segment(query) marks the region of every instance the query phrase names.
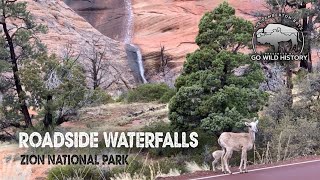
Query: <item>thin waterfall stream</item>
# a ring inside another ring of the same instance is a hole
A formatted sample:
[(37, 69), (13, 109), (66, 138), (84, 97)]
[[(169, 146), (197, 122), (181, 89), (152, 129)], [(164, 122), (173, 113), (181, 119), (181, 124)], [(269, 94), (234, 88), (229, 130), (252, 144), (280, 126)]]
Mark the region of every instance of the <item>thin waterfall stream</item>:
[(138, 69), (139, 73), (142, 83), (147, 83), (147, 81), (144, 74), (144, 68), (143, 64), (141, 51), (139, 47), (138, 46), (131, 43), (133, 34), (134, 17), (131, 0), (124, 0), (125, 4), (125, 8), (127, 12), (128, 16), (127, 17), (127, 27), (126, 25), (127, 30), (124, 39), (124, 41), (126, 45), (126, 49), (129, 61), (135, 60), (138, 65)]

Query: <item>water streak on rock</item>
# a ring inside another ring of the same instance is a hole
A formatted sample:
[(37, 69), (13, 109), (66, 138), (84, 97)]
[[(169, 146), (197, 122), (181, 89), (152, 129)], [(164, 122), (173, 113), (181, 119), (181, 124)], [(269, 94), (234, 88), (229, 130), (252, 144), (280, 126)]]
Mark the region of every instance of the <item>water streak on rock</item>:
[(130, 49), (129, 51), (127, 48), (128, 60), (130, 61), (131, 58), (130, 57), (128, 53), (133, 53), (136, 55), (132, 56), (131, 54), (131, 57), (136, 57), (134, 59), (138, 64), (139, 73), (142, 81), (142, 83), (147, 83), (147, 81), (144, 74), (144, 68), (142, 58), (142, 54), (139, 47), (138, 46), (131, 43), (132, 38), (133, 34), (133, 27), (134, 21), (133, 17), (134, 17), (133, 13), (131, 0), (124, 0), (125, 2), (125, 8), (127, 12), (127, 31), (125, 35), (124, 42), (128, 45), (125, 47), (129, 47)]

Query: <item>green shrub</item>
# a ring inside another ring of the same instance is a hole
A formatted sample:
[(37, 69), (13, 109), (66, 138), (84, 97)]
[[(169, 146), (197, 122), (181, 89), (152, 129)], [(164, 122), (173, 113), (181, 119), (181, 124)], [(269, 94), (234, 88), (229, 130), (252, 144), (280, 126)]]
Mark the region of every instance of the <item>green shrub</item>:
[(168, 102), (175, 93), (175, 91), (165, 84), (145, 84), (140, 86), (139, 86), (135, 89), (129, 91), (126, 95), (126, 101), (130, 103), (135, 102), (148, 102), (157, 101), (164, 102)]
[[(179, 157), (179, 162), (194, 161), (199, 164), (207, 163), (211, 163), (212, 157), (211, 159), (211, 154), (214, 150), (221, 149), (217, 142), (218, 137), (207, 132), (199, 128), (192, 130), (198, 133), (198, 146), (195, 148), (169, 148), (171, 147), (164, 148), (152, 148), (144, 149), (143, 152), (149, 154), (153, 158), (158, 158), (165, 157), (170, 158), (175, 157)], [(161, 122), (157, 122), (145, 127), (140, 131), (149, 132), (171, 132), (171, 136), (173, 137), (173, 132), (174, 132), (173, 128), (170, 124)]]
[[(251, 22), (242, 19), (235, 16), (235, 9), (230, 6), (227, 2), (224, 2), (213, 10), (205, 14), (200, 21), (199, 26), (199, 33), (196, 38), (196, 42), (199, 47), (195, 52), (188, 54), (181, 74), (175, 81), (175, 85), (177, 89), (176, 95), (170, 100), (169, 109), (169, 118), (176, 130), (180, 130), (187, 131), (195, 128), (202, 127), (216, 134), (226, 131), (232, 131), (240, 122), (240, 118), (251, 118), (257, 116), (258, 111), (263, 107), (268, 97), (267, 94), (259, 89), (260, 85), (265, 79), (261, 66), (257, 62), (251, 61), (248, 55), (233, 51), (229, 47), (235, 46), (240, 42), (245, 46), (250, 45), (250, 34), (253, 26)], [(232, 27), (238, 27), (236, 31)], [(225, 24), (229, 24), (227, 28)]]
[[(294, 86), (298, 93), (293, 95), (292, 91), (294, 90), (285, 88), (278, 92), (269, 99), (268, 106), (266, 106), (261, 114), (263, 115), (260, 119), (259, 127), (260, 131), (256, 137), (257, 156), (256, 156), (259, 163), (271, 163), (277, 161), (285, 160), (297, 157), (297, 156), (312, 155), (316, 154), (320, 146), (320, 123), (319, 119), (320, 113), (320, 106), (318, 98), (319, 96), (320, 82), (320, 74), (316, 73), (302, 74), (306, 72), (301, 71), (300, 77), (297, 77)], [(268, 156), (264, 155), (268, 152)]]
[(128, 173), (132, 175), (134, 175), (134, 173), (139, 173), (143, 167), (144, 165), (143, 166), (143, 161), (135, 158), (129, 157), (128, 161), (128, 165), (124, 167), (122, 166), (118, 166), (114, 167), (110, 172), (110, 174), (113, 178), (114, 175), (119, 174), (124, 172)]
[(114, 102), (113, 98), (108, 93), (103, 90), (99, 88), (97, 89), (95, 89), (92, 94), (90, 98), (91, 102), (91, 104), (96, 105), (105, 104), (109, 103)]
[[(179, 154), (180, 151), (181, 153), (181, 149), (177, 148), (172, 148), (169, 147), (165, 148), (147, 148), (143, 150), (146, 151), (150, 154), (151, 157), (170, 157)], [(147, 132), (161, 132), (165, 133), (167, 132), (171, 132), (171, 128), (170, 124), (161, 122), (157, 122), (145, 127), (140, 131)], [(173, 136), (173, 131), (172, 134)]]
[(113, 177), (123, 173), (129, 173), (132, 177), (135, 175), (139, 175), (139, 177), (146, 177), (146, 179), (154, 179), (156, 175), (161, 174), (167, 174), (172, 170), (177, 170), (181, 173), (185, 173), (186, 172), (185, 163), (183, 162), (179, 162), (177, 158), (165, 158), (157, 161), (149, 160), (138, 158), (130, 158), (128, 162), (128, 166), (122, 167), (119, 166), (114, 168), (110, 171), (110, 176)]
[(48, 179), (49, 180), (54, 180), (75, 179), (93, 180), (110, 179), (109, 176), (108, 172), (103, 170), (98, 169), (98, 167), (94, 166), (82, 166), (78, 165), (76, 166), (57, 166), (51, 169), (50, 170), (47, 177)]
[(293, 79), (294, 83), (298, 83), (305, 79), (308, 73), (307, 70), (303, 69), (300, 69), (296, 75)]
[(126, 100), (128, 93), (126, 92), (124, 93), (123, 93), (114, 101), (118, 102), (122, 102), (126, 101)]
[(164, 92), (163, 96), (160, 98), (159, 102), (164, 103), (168, 103), (171, 99), (176, 93), (177, 92), (173, 89), (168, 90), (165, 94)]

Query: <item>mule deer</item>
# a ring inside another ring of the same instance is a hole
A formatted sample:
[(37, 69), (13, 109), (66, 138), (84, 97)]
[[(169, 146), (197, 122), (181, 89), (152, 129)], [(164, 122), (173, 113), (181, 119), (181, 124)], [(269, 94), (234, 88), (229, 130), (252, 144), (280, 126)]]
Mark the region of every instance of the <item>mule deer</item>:
[(241, 158), (240, 166), (239, 167), (240, 173), (243, 173), (243, 168), (245, 173), (247, 173), (248, 172), (247, 167), (247, 151), (252, 149), (254, 144), (255, 138), (255, 133), (259, 131), (258, 130), (257, 126), (259, 121), (254, 118), (255, 122), (249, 122), (251, 123), (245, 122), (245, 125), (248, 127), (249, 131), (248, 133), (241, 133), (223, 132), (220, 136), (218, 140), (218, 142), (222, 148), (225, 152), (222, 159), (223, 163), (222, 164), (222, 170), (225, 174), (227, 169), (229, 175), (233, 173), (230, 171), (228, 162), (232, 155), (233, 151), (242, 151)]

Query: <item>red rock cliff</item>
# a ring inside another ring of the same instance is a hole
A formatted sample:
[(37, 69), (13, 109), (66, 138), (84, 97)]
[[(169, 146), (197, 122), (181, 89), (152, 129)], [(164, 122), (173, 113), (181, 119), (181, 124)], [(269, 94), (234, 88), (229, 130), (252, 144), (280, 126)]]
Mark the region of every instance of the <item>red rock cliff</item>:
[[(194, 43), (195, 38), (198, 33), (198, 25), (201, 18), (205, 13), (212, 10), (224, 1), (222, 0), (145, 0), (133, 0), (134, 20), (135, 25), (133, 42), (138, 45), (139, 45), (144, 55), (144, 60), (147, 76), (153, 74), (157, 71), (157, 65), (156, 61), (159, 61), (159, 56), (152, 56), (160, 51), (160, 45), (164, 46), (166, 50), (165, 53), (171, 56), (170, 67), (174, 69), (175, 76), (181, 69), (187, 53), (191, 53), (199, 47)], [(236, 14), (247, 19), (254, 20), (254, 18), (246, 14), (246, 13), (254, 10), (263, 9), (262, 0), (227, 0), (236, 10)], [(154, 80), (161, 77), (153, 76)]]

